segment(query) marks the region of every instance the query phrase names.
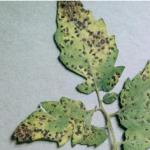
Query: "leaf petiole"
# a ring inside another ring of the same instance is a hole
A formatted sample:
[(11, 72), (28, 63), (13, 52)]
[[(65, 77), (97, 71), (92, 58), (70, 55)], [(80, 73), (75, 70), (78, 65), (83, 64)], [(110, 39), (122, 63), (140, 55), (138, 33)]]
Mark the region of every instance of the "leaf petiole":
[(116, 139), (114, 131), (112, 125), (110, 116), (105, 110), (103, 106), (103, 104), (100, 97), (99, 92), (97, 88), (95, 88), (95, 90), (97, 97), (99, 105), (99, 111), (101, 111), (103, 113), (105, 120), (108, 131), (110, 138), (111, 142), (112, 150), (118, 150), (118, 144), (116, 143), (118, 143)]

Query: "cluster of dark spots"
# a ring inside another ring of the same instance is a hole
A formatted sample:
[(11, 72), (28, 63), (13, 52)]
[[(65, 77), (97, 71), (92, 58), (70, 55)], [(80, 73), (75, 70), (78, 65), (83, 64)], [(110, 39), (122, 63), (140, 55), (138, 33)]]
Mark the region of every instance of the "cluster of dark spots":
[(142, 79), (144, 82), (147, 78), (148, 77), (144, 74), (143, 73)]
[(90, 70), (90, 67), (87, 72), (87, 74), (90, 78), (92, 75), (92, 74)]
[(80, 22), (82, 21), (77, 20), (75, 23), (78, 29), (79, 28), (81, 30), (86, 27), (85, 24), (85, 22)]
[[(77, 27), (81, 29), (85, 28), (88, 23), (89, 23), (88, 21), (88, 17), (84, 18), (83, 21), (79, 21), (80, 16), (81, 18), (82, 9), (85, 13), (86, 11), (82, 8), (83, 7), (78, 5), (78, 4), (75, 3), (77, 2), (67, 2), (67, 4), (65, 3), (64, 5), (64, 3), (60, 5), (63, 10), (62, 14), (61, 15), (62, 20), (64, 17), (65, 16), (69, 19), (66, 21), (71, 22), (73, 22)], [(63, 18), (62, 17), (63, 15)]]
[(38, 123), (42, 126), (44, 124), (41, 122)]
[(94, 33), (94, 32), (91, 31), (87, 29), (86, 31), (88, 32), (90, 36), (95, 34)]
[(89, 22), (89, 17), (85, 17), (83, 20), (83, 23), (87, 22), (88, 20)]
[(77, 135), (82, 134), (81, 126), (77, 125), (77, 131), (74, 133)]
[(92, 43), (88, 40), (86, 41), (89, 47), (92, 47)]
[(15, 138), (20, 142), (27, 141), (31, 141), (32, 137), (32, 132), (28, 127), (27, 125), (23, 124), (21, 124), (16, 130), (13, 136), (15, 137), (13, 138)]
[(105, 39), (107, 44), (109, 44), (109, 39), (107, 38)]
[(103, 39), (101, 39), (94, 45), (97, 47), (103, 47), (104, 46), (106, 42), (105, 39), (101, 38)]
[(79, 33), (78, 27), (77, 29), (75, 26), (75, 30), (74, 33), (77, 34)]
[(67, 43), (71, 40), (68, 39), (64, 39), (64, 43)]
[(74, 120), (71, 121), (70, 119), (69, 124), (71, 124), (72, 127), (74, 127), (74, 123), (72, 121)]
[(46, 138), (48, 138), (48, 135), (49, 131), (45, 130), (43, 132), (43, 136)]
[(66, 48), (61, 44), (59, 44), (59, 47), (63, 49)]
[(67, 27), (65, 28), (63, 28), (59, 31), (62, 32), (64, 33), (64, 36), (69, 36), (69, 28)]
[[(79, 18), (81, 19), (80, 21), (78, 16), (75, 16), (77, 17), (72, 19), (72, 20), (77, 28), (80, 30), (84, 29), (90, 24), (89, 17), (86, 17), (82, 19), (83, 18)], [(79, 12), (79, 14), (80, 14), (80, 13)]]
[(108, 53), (107, 51), (107, 55), (111, 55), (111, 54), (110, 50)]
[(41, 132), (42, 134), (43, 130), (41, 129), (36, 128), (32, 131), (37, 132)]
[(46, 116), (44, 115), (43, 115), (39, 117), (40, 122), (41, 121), (46, 120)]
[(80, 35), (80, 30), (79, 29), (75, 27), (75, 32), (74, 32), (77, 37), (81, 36)]

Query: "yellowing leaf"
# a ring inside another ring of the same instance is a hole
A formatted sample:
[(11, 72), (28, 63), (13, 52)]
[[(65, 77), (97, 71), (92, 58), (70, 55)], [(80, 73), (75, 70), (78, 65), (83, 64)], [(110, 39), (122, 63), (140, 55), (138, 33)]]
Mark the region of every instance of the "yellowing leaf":
[(118, 50), (115, 41), (115, 37), (108, 35), (105, 24), (103, 19), (95, 20), (90, 11), (84, 9), (82, 3), (77, 1), (62, 1), (58, 2), (57, 9), (57, 30), (55, 34), (55, 40), (60, 50), (60, 57), (59, 55), (60, 60), (64, 65), (68, 69), (83, 77), (85, 80), (85, 82), (78, 85), (77, 88), (80, 92), (88, 94), (95, 91), (95, 85), (99, 90), (106, 91), (110, 91), (116, 84), (124, 68), (123, 66), (114, 67), (118, 54)]
[(55, 101), (49, 101), (41, 103), (40, 108), (39, 108), (30, 115), (18, 126), (13, 135), (15, 139), (19, 142), (29, 142), (39, 140), (45, 140), (57, 142), (58, 146), (62, 146), (63, 145), (70, 139), (72, 140), (72, 145), (79, 144), (83, 144), (91, 146), (97, 146), (104, 142), (107, 137), (106, 132), (105, 130), (91, 125), (91, 119), (94, 112), (93, 110), (88, 112), (85, 108), (85, 107), (81, 101), (76, 101), (69, 99), (65, 97), (62, 97), (59, 102)]
[(119, 117), (121, 124), (122, 125), (126, 128), (125, 137), (125, 141), (123, 145), (124, 150), (145, 150), (149, 148), (150, 148), (150, 62), (148, 62), (144, 70), (137, 75), (133, 80), (127, 79), (123, 88), (121, 92), (120, 98), (121, 108), (122, 106), (120, 113), (119, 112)]

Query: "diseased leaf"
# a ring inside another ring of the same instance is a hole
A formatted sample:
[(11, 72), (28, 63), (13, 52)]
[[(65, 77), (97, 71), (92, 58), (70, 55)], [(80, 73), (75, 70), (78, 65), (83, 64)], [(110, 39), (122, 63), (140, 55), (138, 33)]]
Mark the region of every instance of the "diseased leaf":
[(75, 138), (75, 136), (73, 136), (72, 143), (73, 145), (78, 144), (92, 146), (96, 146), (100, 145), (103, 141), (105, 141), (107, 136), (106, 135), (106, 131), (97, 127), (93, 126), (89, 127), (91, 128), (85, 127), (82, 134), (82, 139)]
[(134, 80), (127, 79), (123, 88), (120, 95), (121, 110), (119, 114), (120, 123), (126, 128), (125, 135), (125, 141), (123, 145), (124, 150), (145, 150), (149, 148), (150, 148), (150, 62), (148, 62), (144, 70), (133, 79)]
[(29, 142), (37, 140), (47, 140), (57, 142), (58, 146), (62, 146), (63, 145), (70, 139), (72, 140), (72, 145), (81, 144), (92, 146), (97, 146), (104, 142), (107, 137), (106, 132), (104, 129), (96, 127), (92, 125), (91, 124), (91, 119), (94, 112), (93, 110), (91, 111), (86, 110), (85, 107), (81, 101), (76, 101), (69, 99), (65, 97), (62, 97), (59, 102), (55, 101), (49, 101), (41, 103), (40, 108), (39, 108), (30, 115), (18, 126), (13, 135), (15, 139), (19, 142)]
[(110, 93), (108, 93), (104, 95), (103, 100), (104, 103), (107, 104), (112, 104), (116, 99), (117, 101), (118, 94), (114, 92)]
[(107, 34), (106, 26), (103, 19), (95, 20), (90, 11), (84, 9), (82, 3), (77, 1), (62, 1), (58, 2), (57, 11), (57, 30), (55, 34), (55, 40), (60, 50), (60, 54), (59, 58), (66, 68), (77, 74), (81, 76), (85, 79), (85, 82), (78, 85), (77, 90), (83, 93), (89, 94), (95, 91), (95, 84), (98, 89), (107, 92), (111, 90), (116, 84), (124, 68), (123, 66), (114, 67), (118, 54), (118, 50), (115, 41), (115, 35), (111, 36)]

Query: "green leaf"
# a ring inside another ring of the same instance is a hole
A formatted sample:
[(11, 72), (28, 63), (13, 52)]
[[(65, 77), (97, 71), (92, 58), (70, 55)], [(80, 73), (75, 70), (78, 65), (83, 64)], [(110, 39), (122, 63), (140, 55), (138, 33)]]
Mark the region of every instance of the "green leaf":
[(68, 2), (66, 1), (62, 1), (58, 2), (57, 9), (57, 29), (55, 35), (55, 39), (56, 43), (60, 50), (60, 54), (59, 58), (66, 68), (75, 73), (79, 75), (85, 79), (85, 82), (76, 86), (77, 90), (83, 93), (88, 94), (92, 93), (96, 87), (100, 90), (107, 92), (111, 90), (117, 83), (120, 76), (125, 67), (121, 66), (114, 67), (118, 54), (118, 50), (115, 41), (115, 35), (110, 36), (107, 32), (105, 23), (104, 23), (103, 19), (95, 20), (90, 11), (84, 9), (82, 3), (77, 1), (72, 1)]
[(97, 146), (104, 142), (107, 137), (106, 132), (104, 129), (96, 127), (92, 125), (91, 126), (91, 121), (94, 110), (89, 110), (91, 111), (86, 110), (85, 107), (81, 101), (76, 101), (69, 99), (65, 97), (62, 97), (59, 102), (55, 101), (50, 101), (42, 102), (39, 108), (30, 115), (18, 126), (13, 135), (13, 136), (17, 141), (21, 143), (24, 142), (29, 142), (39, 140), (45, 140), (57, 142), (58, 146), (62, 146), (63, 145), (70, 139), (72, 140), (72, 145), (81, 144), (82, 144), (90, 146)]
[(125, 135), (125, 141), (123, 145), (124, 149), (125, 150), (145, 150), (149, 148), (150, 148), (150, 62), (148, 62), (143, 71), (139, 74), (135, 76), (133, 80), (127, 79), (123, 88), (120, 95), (120, 99), (121, 109), (119, 115), (120, 123), (126, 128)]
[(116, 99), (117, 101), (118, 95), (118, 94), (114, 92), (110, 93), (108, 93), (104, 95), (103, 100), (104, 103), (107, 104), (112, 104)]

